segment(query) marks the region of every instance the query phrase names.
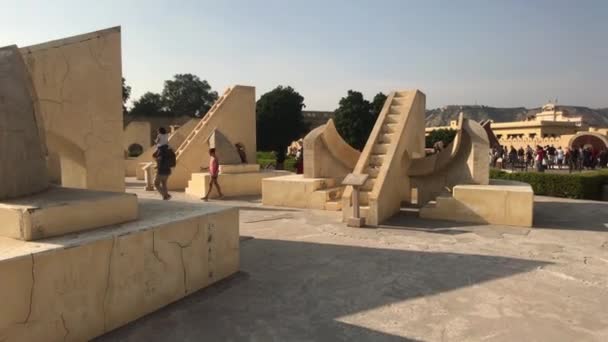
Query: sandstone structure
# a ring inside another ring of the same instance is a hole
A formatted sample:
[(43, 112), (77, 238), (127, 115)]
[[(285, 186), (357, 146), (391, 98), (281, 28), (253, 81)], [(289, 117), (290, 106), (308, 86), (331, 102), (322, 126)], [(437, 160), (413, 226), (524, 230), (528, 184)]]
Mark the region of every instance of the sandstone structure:
[(51, 179), (65, 186), (97, 190), (124, 191), (124, 160), (121, 80), (122, 76), (121, 63), (121, 42), (120, 27), (109, 29), (22, 48), (21, 52), (25, 60), (37, 94), (41, 113), (44, 119), (49, 158), (50, 173)]
[[(200, 120), (176, 151), (177, 157), (177, 165), (174, 169), (168, 185), (171, 190), (185, 189), (193, 174), (199, 173), (201, 168), (208, 166), (209, 156), (208, 151), (209, 147), (208, 141), (214, 130), (219, 130), (230, 142), (243, 144), (247, 154), (247, 160), (256, 160), (256, 140), (255, 87), (237, 85), (227, 89), (218, 99), (202, 120)], [(222, 156), (218, 155), (220, 162), (222, 162)]]
[(492, 224), (525, 227), (532, 227), (533, 221), (534, 194), (530, 184), (508, 181), (492, 180), (489, 185), (457, 185), (453, 187), (451, 195), (440, 195), (432, 202), (421, 208), (419, 216), (424, 218), (483, 224)]
[(217, 129), (213, 131), (213, 132), (208, 142), (209, 149), (214, 149), (217, 155), (221, 156), (221, 161), (220, 159), (222, 165), (237, 165), (242, 163), (241, 158), (239, 155), (235, 145), (225, 136)]
[(488, 161), (489, 149), (489, 143), (487, 133), (481, 125), (474, 121), (466, 119), (461, 114), (458, 121), (457, 132), (453, 142), (443, 150), (427, 157), (412, 160), (412, 163), (406, 174), (411, 178), (412, 185), (417, 191), (417, 205), (422, 206), (457, 185), (470, 184), (489, 185), (489, 165)]
[[(211, 146), (220, 148), (216, 152), (220, 165), (219, 181), (224, 195), (229, 196), (258, 195), (262, 192), (262, 179), (289, 174), (284, 171), (276, 171), (260, 170), (259, 165), (242, 163), (241, 157), (237, 151), (236, 145), (240, 145), (245, 161), (256, 161), (256, 126), (255, 103), (255, 87), (237, 85), (227, 89), (219, 98), (202, 120), (197, 123), (176, 151), (177, 163), (168, 182), (169, 190), (178, 190), (185, 189), (187, 194), (200, 198), (206, 194), (210, 178), (209, 173), (200, 170), (208, 167), (209, 159), (209, 150)], [(217, 196), (218, 192), (212, 192), (211, 197)]]
[(341, 182), (348, 173), (352, 172), (361, 154), (345, 142), (337, 131), (331, 118), (327, 123), (314, 129), (303, 139), (304, 161), (304, 175), (290, 175), (265, 179), (262, 188), (262, 200), (265, 205), (318, 209), (335, 211), (341, 208), (340, 198), (344, 189)]
[[(402, 202), (412, 202), (412, 184), (406, 173), (412, 163), (413, 159), (424, 157), (424, 125), (426, 96), (418, 90), (413, 91), (398, 91), (390, 93), (358, 161), (353, 173), (358, 174), (368, 174), (369, 178), (362, 188), (360, 195), (361, 214), (369, 225), (376, 225), (399, 212)], [(343, 217), (345, 221), (352, 217), (352, 187), (348, 186), (344, 192), (342, 199)]]
[(126, 155), (130, 157), (128, 153), (131, 149), (133, 145), (139, 145), (144, 151), (150, 148), (152, 144), (151, 135), (151, 124), (146, 121), (132, 121), (124, 128), (123, 147), (124, 151), (128, 154)]
[[(486, 130), (479, 123), (460, 117), (455, 127), (457, 134), (450, 146), (433, 155), (425, 156), (424, 139), (425, 95), (418, 91), (399, 91), (390, 94), (353, 172), (356, 175), (369, 175), (359, 194), (361, 204), (360, 213), (368, 225), (376, 226), (400, 211), (403, 204), (420, 207), (420, 217), (468, 222), (526, 226), (532, 226), (533, 204), (533, 193), (530, 185), (489, 184), (489, 140)], [(343, 221), (347, 221), (353, 216), (352, 187), (347, 187), (342, 197)], [(515, 200), (518, 204), (509, 204)]]
[(26, 242), (0, 237), (0, 273), (3, 277), (0, 287), (0, 301), (4, 304), (0, 314), (0, 337), (7, 341), (86, 341), (133, 321), (237, 272), (239, 267), (239, 245), (238, 210), (233, 208), (193, 205), (152, 201), (141, 201), (141, 219), (135, 222), (111, 226), (89, 232), (30, 242)]
[(332, 118), (326, 124), (317, 128), (312, 131), (305, 137), (303, 142), (304, 156), (304, 178), (333, 178), (341, 181), (346, 175), (352, 171), (360, 156), (360, 152), (353, 148), (345, 142), (338, 132)]
[[(0, 301), (4, 305), (0, 313), (0, 341), (88, 341), (239, 271), (239, 234), (238, 209), (151, 201), (138, 202), (134, 194), (62, 187), (48, 186), (44, 156), (44, 119), (36, 117), (36, 97), (21, 54), (14, 46), (0, 49), (0, 173), (0, 273), (3, 277), (0, 283)], [(98, 108), (94, 105), (84, 115), (88, 122), (73, 123), (74, 136), (77, 142), (81, 134), (90, 134), (85, 139), (93, 160), (103, 154), (97, 151), (97, 133), (113, 127), (102, 117), (88, 116)], [(97, 181), (95, 186), (105, 186), (103, 171), (90, 177), (83, 167), (85, 180)], [(47, 95), (54, 91), (60, 93), (79, 92), (67, 85), (72, 70), (66, 74), (66, 89), (44, 89)], [(68, 132), (47, 130), (53, 143), (58, 134)], [(50, 129), (63, 120), (51, 115)], [(47, 69), (50, 85), (55, 71)], [(78, 99), (75, 103), (86, 104), (88, 99)], [(125, 170), (121, 168), (119, 177), (122, 181)], [(104, 56), (97, 56), (102, 68)], [(61, 54), (63, 43), (55, 47)], [(80, 63), (65, 63), (76, 68)], [(94, 41), (100, 37), (92, 36), (88, 39)], [(91, 47), (91, 57), (97, 51)], [(83, 166), (93, 166), (85, 160)], [(110, 148), (115, 142), (108, 142)]]
[(0, 200), (28, 195), (45, 190), (48, 186), (48, 175), (46, 169), (44, 135), (44, 131), (39, 130), (37, 123), (40, 119), (36, 101), (36, 95), (23, 60), (16, 45), (0, 49), (0, 159)]

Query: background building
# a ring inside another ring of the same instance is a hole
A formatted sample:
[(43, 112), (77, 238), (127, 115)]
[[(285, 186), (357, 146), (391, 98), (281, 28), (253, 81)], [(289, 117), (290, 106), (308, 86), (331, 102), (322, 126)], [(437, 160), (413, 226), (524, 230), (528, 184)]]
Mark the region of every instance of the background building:
[[(501, 145), (514, 148), (539, 145), (543, 146), (550, 145), (559, 146), (563, 148), (589, 144), (598, 149), (608, 149), (608, 127), (593, 126), (586, 123), (581, 116), (571, 116), (566, 109), (552, 103), (548, 103), (542, 107), (542, 111), (521, 121), (501, 122), (493, 122), (490, 127)], [(456, 121), (451, 121), (449, 126), (426, 127), (426, 133), (434, 130), (443, 128), (448, 129), (454, 129), (458, 126)]]

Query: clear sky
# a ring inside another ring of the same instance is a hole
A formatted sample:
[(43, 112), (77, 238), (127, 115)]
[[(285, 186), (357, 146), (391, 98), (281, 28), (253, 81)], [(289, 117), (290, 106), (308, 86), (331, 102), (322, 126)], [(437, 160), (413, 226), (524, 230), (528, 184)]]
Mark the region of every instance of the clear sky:
[(395, 89), (419, 88), (427, 94), (427, 109), (450, 104), (482, 104), (494, 106), (539, 106), (552, 97), (564, 104), (608, 108), (608, 0), (481, 0), (477, 1), (335, 0), (220, 0), (216, 1), (104, 0), (56, 0), (52, 1), (0, 0), (0, 46), (15, 44), (23, 46), (119, 25), (122, 25), (123, 74), (136, 97), (147, 91), (161, 91), (164, 81), (177, 73), (193, 73), (208, 81), (219, 92), (231, 84), (255, 85), (259, 95), (279, 85), (291, 85), (303, 95), (308, 109), (333, 110), (349, 88), (361, 91), (369, 98), (379, 91), (388, 92)]

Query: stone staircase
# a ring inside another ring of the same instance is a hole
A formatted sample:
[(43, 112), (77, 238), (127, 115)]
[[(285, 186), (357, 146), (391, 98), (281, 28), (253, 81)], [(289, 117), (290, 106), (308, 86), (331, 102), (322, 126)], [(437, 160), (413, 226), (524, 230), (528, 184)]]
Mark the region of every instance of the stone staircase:
[(313, 196), (318, 196), (322, 198), (325, 202), (325, 210), (330, 211), (340, 211), (342, 207), (340, 200), (345, 187), (342, 186), (336, 186), (318, 190), (313, 193)]
[[(406, 150), (410, 148), (410, 153), (415, 149), (414, 153), (424, 153), (424, 144), (419, 142), (421, 138), (419, 131), (424, 133), (424, 94), (418, 91), (397, 91), (391, 93), (387, 99), (367, 142), (353, 173), (370, 175), (368, 179), (360, 189), (359, 199), (361, 216), (366, 218), (368, 225), (377, 225), (383, 220), (400, 210), (400, 205), (405, 191), (399, 188), (402, 181), (401, 175), (405, 176), (405, 171), (401, 169), (401, 160)], [(351, 197), (353, 187), (347, 187), (342, 198), (343, 219), (346, 221), (352, 214)]]
[[(255, 126), (255, 87), (235, 85), (226, 90), (217, 100), (207, 113), (184, 139), (181, 145), (175, 150), (177, 163), (168, 182), (168, 189), (173, 190), (183, 190), (188, 186), (188, 182), (193, 174), (201, 172), (201, 167), (206, 167), (209, 159), (208, 149), (209, 145), (209, 140), (214, 130), (218, 130), (233, 143), (241, 143), (245, 148), (248, 160), (255, 160), (256, 145), (255, 140), (255, 131), (249, 128)], [(220, 155), (220, 163), (222, 159)]]
[(403, 117), (401, 104), (403, 103), (404, 98), (403, 94), (396, 92), (390, 104), (387, 115), (382, 123), (380, 133), (373, 146), (371, 155), (369, 157), (367, 165), (363, 172), (364, 174), (368, 174), (369, 178), (361, 188), (359, 196), (360, 204), (360, 212), (363, 218), (368, 216), (370, 194), (374, 188), (376, 181), (381, 169), (385, 163), (387, 154), (390, 144), (394, 142), (397, 138), (397, 128), (398, 124)]
[(345, 187), (338, 184), (339, 183), (332, 179), (325, 179), (321, 182), (317, 182), (314, 190), (310, 195), (309, 203), (314, 203), (313, 208), (320, 209), (330, 211), (341, 211), (341, 204), (340, 200), (342, 196)]
[(202, 120), (200, 120), (193, 130), (190, 132), (184, 141), (176, 151), (175, 150), (178, 162), (179, 164), (179, 158), (182, 153), (190, 146), (197, 135), (202, 131), (204, 126), (217, 111), (219, 107), (223, 104), (225, 100), (230, 94), (233, 88), (234, 87), (228, 87), (225, 91), (216, 101), (212, 107), (209, 110)]

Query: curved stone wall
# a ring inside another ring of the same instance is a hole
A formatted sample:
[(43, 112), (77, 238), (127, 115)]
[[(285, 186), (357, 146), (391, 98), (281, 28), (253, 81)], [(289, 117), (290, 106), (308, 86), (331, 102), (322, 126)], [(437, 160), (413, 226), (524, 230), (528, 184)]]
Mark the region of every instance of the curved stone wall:
[(0, 48), (0, 158), (0, 200), (28, 195), (46, 189), (48, 185), (48, 175), (44, 150), (44, 145), (39, 128), (42, 123), (36, 120), (36, 96), (26, 66), (16, 45), (3, 48)]
[(348, 173), (352, 172), (360, 156), (360, 152), (350, 146), (344, 140), (339, 134), (334, 124), (331, 118), (325, 125), (318, 127), (309, 133), (304, 139), (304, 178), (332, 178), (341, 179), (345, 177)]

